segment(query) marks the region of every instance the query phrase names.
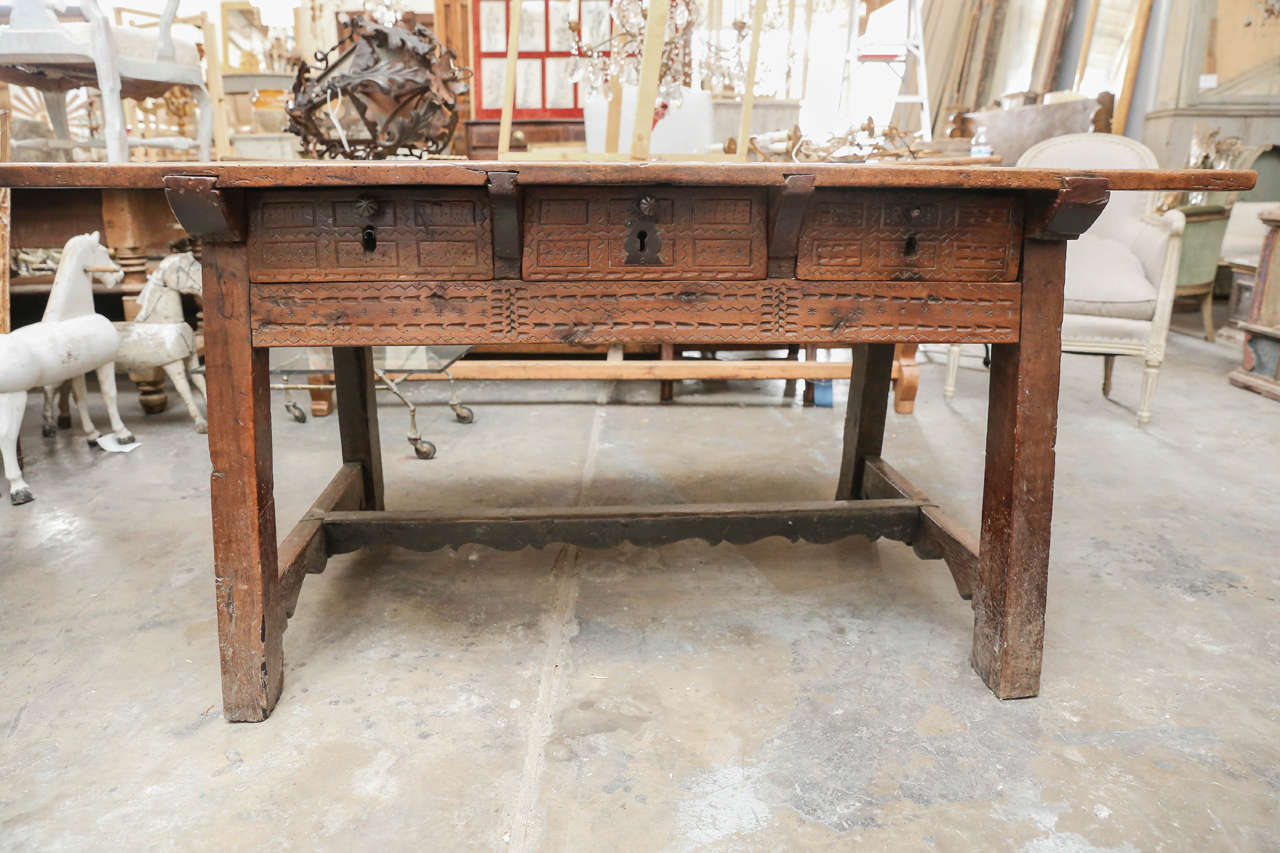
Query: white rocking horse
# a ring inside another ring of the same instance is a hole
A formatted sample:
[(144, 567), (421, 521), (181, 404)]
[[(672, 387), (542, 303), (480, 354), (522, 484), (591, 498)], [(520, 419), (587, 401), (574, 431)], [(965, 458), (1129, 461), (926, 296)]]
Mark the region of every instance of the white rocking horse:
[(120, 337), (111, 321), (93, 311), (92, 274), (103, 273), (109, 287), (119, 286), (124, 272), (113, 262), (96, 232), (71, 238), (65, 245), (42, 321), (0, 336), (0, 449), (12, 503), (19, 506), (34, 499), (18, 465), (16, 445), (30, 387), (42, 386), (49, 401), (56, 386), (70, 379), (80, 419), (92, 446), (101, 436), (89, 417), (85, 373), (96, 371), (114, 437), (122, 444), (134, 443), (134, 437), (124, 425), (118, 412), (114, 362)]
[[(121, 340), (115, 362), (119, 369), (129, 371), (161, 367), (181, 396), (194, 423), (196, 433), (207, 434), (207, 424), (193, 400), (187, 372), (198, 367), (194, 330), (184, 320), (181, 297), (183, 293), (199, 296), (202, 291), (202, 267), (190, 252), (167, 256), (150, 275), (138, 298), (142, 310), (132, 322), (115, 324)], [(189, 377), (203, 399), (207, 396), (204, 376), (193, 372)], [(46, 426), (52, 417), (51, 400), (46, 400)]]

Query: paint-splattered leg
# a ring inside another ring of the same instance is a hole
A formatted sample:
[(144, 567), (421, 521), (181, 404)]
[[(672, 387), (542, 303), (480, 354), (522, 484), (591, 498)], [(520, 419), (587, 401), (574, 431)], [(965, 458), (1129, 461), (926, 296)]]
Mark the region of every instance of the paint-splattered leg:
[(205, 379), (203, 375), (197, 371), (200, 366), (198, 356), (194, 354), (187, 359), (187, 370), (189, 371), (191, 384), (195, 387), (207, 406), (207, 391)]
[(83, 428), (86, 434), (86, 439), (90, 445), (96, 447), (96, 443), (101, 434), (94, 425), (89, 414), (87, 389), (84, 375), (72, 378), (71, 384), (77, 411)]
[(179, 360), (163, 365), (163, 370), (170, 379), (184, 402), (190, 415), (194, 421), (196, 433), (207, 434), (207, 423), (194, 402), (183, 362)]
[(115, 372), (114, 362), (110, 362), (96, 369), (101, 393), (106, 406), (113, 435), (123, 444), (135, 443), (136, 439), (123, 423), (118, 411)]
[(42, 424), (41, 432), (43, 437), (48, 438), (55, 437), (57, 432), (54, 410), (56, 385), (47, 385), (42, 388), (43, 395)]
[(23, 478), (18, 460), (17, 441), (22, 418), (24, 414), (28, 395), (25, 390), (0, 394), (0, 456), (3, 462), (4, 474), (9, 483), (11, 501), (15, 506), (27, 503), (34, 499), (29, 487)]

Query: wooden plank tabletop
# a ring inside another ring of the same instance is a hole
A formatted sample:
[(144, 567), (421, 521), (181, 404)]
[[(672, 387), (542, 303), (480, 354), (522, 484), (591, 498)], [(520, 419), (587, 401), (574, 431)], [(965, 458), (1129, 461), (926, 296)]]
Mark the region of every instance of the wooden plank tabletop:
[(1058, 190), (1067, 177), (1098, 177), (1107, 179), (1112, 190), (1246, 190), (1254, 187), (1256, 172), (1237, 170), (1116, 170), (1092, 171), (1004, 167), (775, 163), (719, 164), (681, 162), (593, 162), (393, 161), (369, 162), (297, 161), (261, 163), (73, 164), (0, 163), (0, 187), (47, 188), (87, 187), (161, 189), (166, 175), (215, 176), (219, 187), (230, 188), (378, 185), (484, 186), (487, 171), (519, 172), (519, 185), (642, 184), (652, 183), (700, 185), (780, 186), (789, 175), (814, 174), (817, 187), (878, 187), (1016, 190)]

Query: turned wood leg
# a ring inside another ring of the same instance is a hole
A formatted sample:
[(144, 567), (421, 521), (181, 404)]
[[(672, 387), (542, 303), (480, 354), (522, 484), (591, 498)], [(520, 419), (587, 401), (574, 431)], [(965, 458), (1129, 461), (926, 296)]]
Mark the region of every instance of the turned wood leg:
[[(815, 391), (816, 387), (815, 380), (805, 380), (802, 402), (803, 406), (813, 406), (815, 403)], [(817, 359), (817, 353), (818, 347), (815, 345), (805, 345), (805, 363), (814, 363)]]
[(1214, 295), (1212, 282), (1210, 282), (1208, 291), (1203, 297), (1201, 304), (1202, 317), (1205, 331), (1205, 339), (1210, 342), (1215, 342), (1215, 333), (1213, 313), (1213, 299)]
[(848, 500), (861, 498), (866, 458), (881, 456), (894, 352), (894, 344), (856, 344), (852, 349), (851, 380), (847, 405), (841, 464), (836, 493), (836, 500)]
[(206, 306), (206, 361), (208, 401), (208, 440), (212, 464), (211, 495), (219, 638), (225, 716), (232, 721), (260, 721), (269, 717), (282, 689), (284, 617), (280, 605), (273, 485), (268, 350), (252, 348), (249, 319), (247, 254), (243, 245), (208, 243), (204, 248), (203, 281)]
[(1059, 378), (1065, 242), (1027, 239), (1023, 246), (1022, 305), (1019, 343), (993, 345), (990, 382), (985, 474), (978, 582), (974, 598), (975, 623), (972, 662), (993, 693), (1003, 699), (1035, 696), (1039, 690), (1052, 507)]
[[(674, 380), (660, 380), (660, 402), (666, 403), (673, 401), (674, 393)], [(660, 343), (660, 361), (673, 361), (675, 357), (675, 351), (674, 344), (668, 343)]]
[[(796, 380), (792, 379), (785, 380), (783, 395), (784, 399), (793, 399), (795, 395), (796, 385)], [(798, 363), (799, 345), (795, 344), (788, 345), (786, 360)]]
[(919, 370), (916, 360), (917, 344), (897, 344), (895, 348), (893, 371), (893, 384), (894, 412), (901, 414), (912, 414), (919, 384)]
[[(139, 403), (145, 414), (151, 415), (162, 413), (167, 409), (168, 400), (164, 385), (165, 374), (158, 368), (142, 368), (128, 372), (129, 379), (137, 386)], [(140, 312), (141, 307), (136, 297), (123, 297), (122, 304), (126, 321), (134, 321)], [(132, 258), (142, 252), (117, 251), (118, 261), (122, 253)], [(145, 265), (142, 272), (127, 273), (127, 276), (145, 275)]]
[(363, 470), (364, 497), (361, 508), (367, 510), (384, 510), (382, 466), (376, 402), (372, 352), (369, 347), (334, 347), (333, 353), (339, 425), (343, 463), (360, 463)]
[[(309, 390), (311, 415), (315, 417), (325, 417), (333, 413), (335, 396), (333, 390)], [(333, 384), (334, 380), (333, 374), (321, 373), (323, 374), (312, 374), (308, 375), (308, 384), (319, 385)]]

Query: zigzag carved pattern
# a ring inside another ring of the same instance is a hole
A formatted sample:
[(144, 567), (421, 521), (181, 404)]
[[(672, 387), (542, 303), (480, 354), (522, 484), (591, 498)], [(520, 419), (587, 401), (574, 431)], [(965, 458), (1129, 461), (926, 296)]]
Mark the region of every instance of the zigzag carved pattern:
[(254, 284), (250, 291), (255, 346), (414, 344), (685, 342), (689, 343), (850, 343), (864, 341), (937, 342), (1011, 342), (1017, 340), (1020, 306), (1020, 283), (807, 282), (791, 280), (767, 280), (750, 282), (594, 283), (589, 288), (575, 283), (515, 282), (505, 280), (485, 282)]

